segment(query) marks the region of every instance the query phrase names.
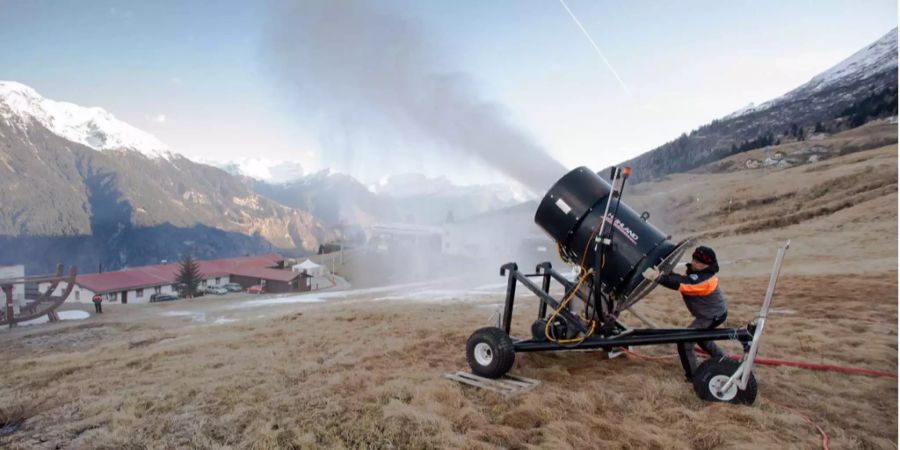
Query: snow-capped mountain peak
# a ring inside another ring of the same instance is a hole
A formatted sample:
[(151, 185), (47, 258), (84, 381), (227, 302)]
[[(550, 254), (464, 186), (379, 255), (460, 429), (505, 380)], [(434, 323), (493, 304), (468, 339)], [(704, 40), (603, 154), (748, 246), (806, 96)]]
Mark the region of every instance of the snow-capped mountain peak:
[(898, 29), (894, 28), (875, 42), (858, 51), (842, 61), (812, 78), (806, 83), (781, 96), (757, 105), (752, 103), (722, 118), (730, 119), (756, 112), (763, 111), (776, 105), (781, 102), (819, 93), (825, 90), (860, 82), (864, 79), (891, 71), (896, 72), (898, 64)]
[(173, 155), (169, 148), (155, 137), (116, 118), (110, 112), (98, 107), (84, 107), (72, 103), (52, 100), (45, 98), (32, 88), (21, 83), (9, 81), (0, 81), (0, 117), (8, 122), (16, 122), (27, 127), (30, 120), (36, 121), (58, 136), (97, 150), (134, 150), (151, 157), (160, 157), (170, 159)]
[(197, 158), (196, 161), (205, 164), (219, 168), (233, 175), (244, 176), (271, 183), (286, 183), (298, 180), (304, 176), (303, 166), (299, 162), (283, 160), (275, 160), (264, 158), (253, 158), (245, 157), (234, 160), (225, 161), (202, 158)]
[(749, 104), (723, 117), (723, 119), (727, 119), (740, 116), (752, 112), (757, 111), (758, 107), (755, 103), (751, 102)]
[(850, 78), (863, 78), (871, 74), (879, 73), (892, 67), (896, 69), (897, 65), (898, 42), (897, 29), (896, 27), (875, 42), (855, 53), (841, 62), (811, 79), (807, 84), (801, 87), (817, 91), (828, 87), (839, 80)]

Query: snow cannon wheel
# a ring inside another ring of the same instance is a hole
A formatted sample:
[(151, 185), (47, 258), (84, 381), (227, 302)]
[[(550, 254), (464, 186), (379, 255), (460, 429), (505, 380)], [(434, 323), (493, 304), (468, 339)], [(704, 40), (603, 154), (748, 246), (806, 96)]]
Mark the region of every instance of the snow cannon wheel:
[(720, 402), (749, 405), (753, 404), (757, 396), (757, 383), (754, 376), (751, 372), (746, 389), (741, 389), (733, 384), (728, 390), (721, 392), (719, 388), (727, 383), (728, 379), (735, 373), (739, 366), (738, 362), (725, 358), (720, 360), (711, 358), (699, 365), (693, 378), (693, 387), (696, 393), (701, 399), (712, 402)]
[(498, 378), (506, 374), (511, 368), (515, 359), (515, 352), (512, 340), (502, 329), (494, 327), (485, 327), (474, 332), (467, 341), (466, 354), (468, 363), (474, 374), (488, 378)]

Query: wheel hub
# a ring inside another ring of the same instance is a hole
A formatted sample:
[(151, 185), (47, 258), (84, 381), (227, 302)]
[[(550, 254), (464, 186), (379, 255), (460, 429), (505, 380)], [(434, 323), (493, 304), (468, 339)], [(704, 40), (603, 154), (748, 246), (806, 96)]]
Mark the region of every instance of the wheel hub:
[(490, 365), (493, 358), (493, 353), (491, 347), (486, 343), (482, 342), (477, 344), (474, 349), (474, 356), (476, 361), (479, 365), (486, 366)]
[(708, 385), (710, 393), (718, 400), (726, 402), (733, 400), (737, 395), (738, 389), (735, 383), (732, 383), (727, 390), (723, 391), (721, 390), (727, 383), (730, 377), (725, 375), (716, 375), (710, 379)]

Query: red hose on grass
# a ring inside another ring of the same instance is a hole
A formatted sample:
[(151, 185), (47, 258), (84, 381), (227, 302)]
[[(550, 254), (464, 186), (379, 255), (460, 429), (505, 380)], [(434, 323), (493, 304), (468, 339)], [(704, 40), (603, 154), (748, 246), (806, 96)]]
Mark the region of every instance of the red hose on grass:
[(821, 426), (814, 422), (811, 418), (792, 408), (782, 404), (775, 402), (771, 400), (766, 400), (775, 405), (783, 408), (798, 416), (808, 424), (816, 428), (822, 437), (822, 446), (823, 450), (829, 450), (829, 436)]
[[(763, 365), (780, 366), (788, 366), (814, 370), (834, 371), (845, 373), (890, 377), (896, 378), (897, 374), (890, 372), (866, 369), (854, 368), (822, 364), (816, 364), (782, 360), (757, 358), (753, 362)], [(797, 416), (816, 429), (822, 437), (822, 446), (823, 450), (829, 450), (829, 436), (826, 431), (809, 417), (795, 409), (771, 400), (766, 401), (785, 409)], [(646, 355), (624, 348), (620, 349), (625, 353), (642, 359), (651, 360), (658, 360), (671, 358), (677, 356), (677, 354), (658, 355)], [(738, 361), (741, 359), (735, 355), (729, 355), (730, 359)]]
[[(756, 357), (754, 361), (755, 364), (770, 366), (782, 366), (802, 368), (804, 369), (822, 371), (829, 371), (852, 374), (894, 378), (898, 377), (897, 373), (885, 371), (870, 369), (840, 366), (828, 364), (820, 364), (797, 361), (763, 358)], [(677, 354), (655, 355), (645, 355), (626, 349), (622, 349), (624, 353), (643, 359), (650, 360), (657, 360), (670, 358), (678, 356)], [(741, 357), (734, 355), (728, 355), (729, 359), (736, 361), (740, 361)], [(707, 354), (698, 348), (698, 353)]]
[[(897, 373), (885, 371), (852, 367), (847, 367), (828, 364), (819, 364), (787, 360), (760, 358), (756, 358), (753, 363), (757, 364), (771, 366), (783, 366), (794, 367), (812, 370), (823, 371), (830, 371), (843, 373), (863, 375), (896, 378), (898, 377)], [(736, 355), (729, 355), (729, 358), (735, 361), (741, 361), (740, 357)]]

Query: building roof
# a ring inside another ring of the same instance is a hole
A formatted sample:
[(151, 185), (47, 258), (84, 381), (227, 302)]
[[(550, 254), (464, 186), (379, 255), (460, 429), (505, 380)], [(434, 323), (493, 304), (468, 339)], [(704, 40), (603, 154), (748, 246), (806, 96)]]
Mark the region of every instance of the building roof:
[(314, 262), (307, 258), (304, 262), (297, 264), (294, 265), (293, 268), (309, 269), (313, 269), (322, 268), (323, 266)]
[[(170, 264), (153, 265), (130, 268), (118, 271), (80, 275), (76, 276), (76, 284), (95, 292), (103, 292), (127, 290), (169, 284), (173, 284), (180, 267), (180, 263), (168, 263)], [(276, 252), (264, 255), (210, 260), (197, 260), (199, 271), (204, 277), (214, 277), (232, 275), (240, 275), (278, 281), (289, 281), (301, 275), (291, 271), (270, 268), (285, 259)]]
[(242, 266), (230, 271), (229, 275), (236, 275), (263, 279), (273, 281), (277, 281), (288, 282), (300, 276), (304, 276), (304, 274), (299, 273), (288, 270), (277, 269), (262, 267)]

